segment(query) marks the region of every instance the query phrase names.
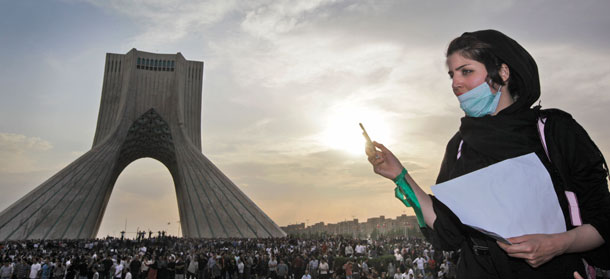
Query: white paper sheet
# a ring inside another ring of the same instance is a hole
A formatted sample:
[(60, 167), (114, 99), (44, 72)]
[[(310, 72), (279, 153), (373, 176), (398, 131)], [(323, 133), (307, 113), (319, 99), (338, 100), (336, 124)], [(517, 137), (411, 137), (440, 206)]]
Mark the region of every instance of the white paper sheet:
[(538, 157), (533, 153), (505, 160), (484, 168), (431, 187), (432, 191), (437, 198), (450, 208), (462, 223), (487, 232), (494, 233), (504, 238), (514, 237), (528, 234), (543, 233), (547, 234), (565, 232), (566, 228), (565, 221), (549, 174)]

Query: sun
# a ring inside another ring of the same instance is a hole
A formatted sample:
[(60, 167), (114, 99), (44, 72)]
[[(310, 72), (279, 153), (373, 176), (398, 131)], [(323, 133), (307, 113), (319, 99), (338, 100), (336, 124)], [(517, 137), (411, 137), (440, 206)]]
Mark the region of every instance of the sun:
[(355, 155), (364, 155), (365, 140), (358, 123), (362, 123), (373, 141), (385, 143), (390, 139), (390, 131), (385, 112), (361, 106), (349, 105), (343, 106), (335, 107), (325, 120), (325, 127), (320, 137), (322, 144), (330, 148), (343, 151)]

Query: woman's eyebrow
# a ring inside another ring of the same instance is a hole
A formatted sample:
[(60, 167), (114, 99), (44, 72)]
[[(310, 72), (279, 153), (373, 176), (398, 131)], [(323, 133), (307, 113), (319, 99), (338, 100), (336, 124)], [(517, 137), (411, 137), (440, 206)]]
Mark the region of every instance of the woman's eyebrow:
[(456, 71), (461, 69), (466, 66), (469, 66), (471, 64), (465, 64), (463, 65), (462, 65), (458, 67), (455, 69)]
[[(464, 67), (467, 66), (471, 65), (469, 64), (464, 64), (460, 66), (455, 69), (455, 71), (458, 71)], [(453, 70), (449, 70), (451, 71), (447, 71), (449, 72), (447, 73), (451, 75), (454, 71)]]

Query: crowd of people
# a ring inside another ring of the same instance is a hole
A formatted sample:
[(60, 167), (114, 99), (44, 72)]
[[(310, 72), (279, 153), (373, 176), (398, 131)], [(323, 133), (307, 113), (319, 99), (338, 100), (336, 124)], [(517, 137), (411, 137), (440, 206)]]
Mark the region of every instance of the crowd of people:
[(417, 238), (382, 238), (378, 240), (345, 238), (340, 236), (313, 239), (293, 237), (270, 239), (192, 239), (169, 237), (139, 237), (135, 240), (114, 238), (87, 240), (70, 240), (12, 241), (0, 243), (1, 260), (0, 279), (176, 279), (379, 279), (446, 278), (454, 278), (457, 253), (436, 251), (425, 240)]

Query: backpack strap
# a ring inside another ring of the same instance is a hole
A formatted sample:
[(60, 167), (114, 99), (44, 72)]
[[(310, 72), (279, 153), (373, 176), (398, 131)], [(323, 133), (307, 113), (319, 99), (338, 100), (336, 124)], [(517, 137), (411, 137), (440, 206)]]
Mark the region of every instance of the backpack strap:
[[(574, 192), (565, 190), (565, 193), (569, 206), (570, 219), (573, 226), (582, 226), (582, 221), (578, 204), (578, 200)], [(546, 117), (539, 116), (537, 124), (539, 137), (540, 139), (546, 155), (549, 161), (552, 164), (551, 158), (550, 158), (546, 142), (545, 132)]]
[(541, 141), (546, 155), (550, 163), (551, 162), (552, 162), (550, 158), (546, 142), (546, 138), (545, 136), (544, 129), (546, 121), (546, 118), (540, 117), (539, 116), (537, 125), (538, 129), (539, 137)]
[(463, 143), (464, 142), (463, 139), (461, 139), (459, 145), (457, 153), (457, 157), (456, 160), (460, 158), (461, 156), (461, 151)]

